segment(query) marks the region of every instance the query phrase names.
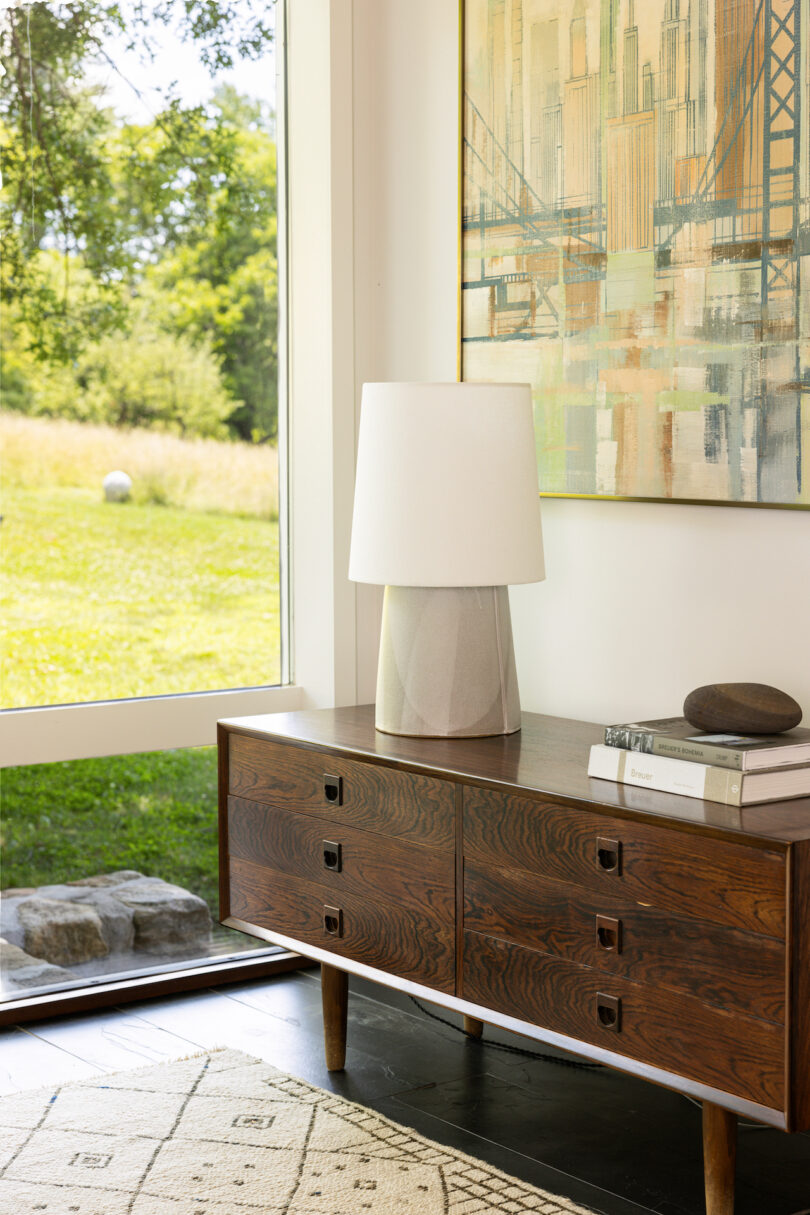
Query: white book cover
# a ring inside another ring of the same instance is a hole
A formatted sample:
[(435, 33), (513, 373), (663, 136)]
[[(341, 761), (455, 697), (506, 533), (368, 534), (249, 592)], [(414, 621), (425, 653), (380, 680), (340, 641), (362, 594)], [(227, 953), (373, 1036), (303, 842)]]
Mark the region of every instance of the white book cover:
[(596, 744), (591, 747), (588, 769), (589, 776), (682, 795), (720, 801), (730, 805), (740, 805), (742, 788), (741, 773), (728, 769), (717, 769), (703, 764), (674, 759), (664, 756), (627, 751), (603, 744)]

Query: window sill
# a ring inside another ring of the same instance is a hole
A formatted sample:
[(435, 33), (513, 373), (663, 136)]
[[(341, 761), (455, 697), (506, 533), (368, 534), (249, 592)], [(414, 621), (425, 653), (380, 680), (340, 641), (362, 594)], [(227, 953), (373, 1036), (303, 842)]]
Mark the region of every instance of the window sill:
[(13, 766), (186, 747), (216, 745), (216, 723), (220, 718), (296, 710), (304, 705), (304, 690), (295, 684), (109, 701), (5, 710), (0, 713), (0, 766)]

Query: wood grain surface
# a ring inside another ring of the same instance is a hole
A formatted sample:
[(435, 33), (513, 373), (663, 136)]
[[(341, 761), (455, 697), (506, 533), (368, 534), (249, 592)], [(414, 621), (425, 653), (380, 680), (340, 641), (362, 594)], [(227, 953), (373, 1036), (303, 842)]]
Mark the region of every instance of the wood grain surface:
[(789, 1024), (789, 1093), (788, 1126), (789, 1130), (804, 1131), (810, 1129), (810, 842), (803, 842), (792, 849), (792, 911), (790, 936), (791, 972)]
[[(496, 937), (614, 974), (688, 993), (708, 1003), (779, 1023), (785, 1018), (785, 947), (782, 942), (662, 911), (607, 894), (598, 895), (570, 884), (543, 878), (524, 870), (499, 868), (467, 860), (464, 879), (466, 929)], [(613, 943), (616, 933), (598, 934), (596, 919), (601, 915), (620, 923), (620, 942)]]
[[(786, 918), (786, 871), (784, 851), (765, 851), (742, 844), (671, 831), (656, 824), (634, 823), (570, 807), (468, 787), (464, 797), (464, 856), (504, 867), (518, 866), (551, 878), (571, 882), (597, 894), (611, 894), (673, 912), (784, 939)], [(597, 840), (612, 837), (622, 845), (621, 872), (604, 872), (597, 863)]]
[[(724, 1012), (684, 994), (678, 996), (616, 976), (608, 978), (599, 972), (486, 936), (465, 931), (462, 996), (530, 1022), (618, 1052), (776, 1109), (784, 1108), (785, 1030), (771, 1023)], [(599, 1023), (596, 1000), (600, 993), (621, 1001), (621, 1029), (617, 1032)]]
[[(230, 857), (230, 914), (247, 922), (300, 940), (303, 954), (310, 943), (373, 967), (451, 994), (455, 992), (455, 929), (453, 923), (431, 912), (350, 894), (336, 898), (334, 889), (285, 874), (278, 873), (246, 860)], [(329, 935), (323, 929), (324, 906), (338, 906), (342, 914), (342, 933), (340, 937)]]
[(584, 1049), (614, 1052), (633, 1069), (653, 1067), (682, 1078), (683, 1087), (705, 1085), (738, 1107), (748, 1102), (799, 1129), (810, 1122), (810, 798), (739, 809), (590, 779), (585, 774), (589, 745), (603, 735), (601, 726), (525, 714), (520, 734), (480, 740), (403, 739), (376, 733), (371, 707), (237, 719), (222, 726), (228, 754), (220, 772), (232, 795), (224, 796), (222, 853), (231, 916), (315, 948), (388, 974), (392, 982), (411, 980), (446, 994), (459, 994), (481, 1009), (576, 1039)]
[(704, 1165), (704, 1186), (706, 1215), (734, 1215), (735, 1201), (735, 1179), (737, 1140), (737, 1120), (734, 1114), (709, 1102), (704, 1102), (702, 1113), (702, 1130)]
[(218, 885), (219, 915), (220, 920), (226, 919), (229, 913), (228, 854), (228, 816), (227, 809), (229, 753), (229, 733), (219, 722), (217, 726), (218, 802)]
[[(333, 899), (349, 894), (370, 900), (381, 899), (420, 911), (429, 910), (452, 925), (455, 913), (455, 870), (453, 854), (361, 831), (311, 816), (293, 813), (236, 797), (229, 797), (228, 802), (230, 856), (264, 865), (270, 869), (316, 882), (330, 891)], [(330, 870), (323, 861), (327, 841), (340, 845), (340, 870)]]
[(329, 1071), (342, 1071), (345, 1065), (347, 1037), (348, 1002), (348, 974), (324, 963), (321, 967), (322, 1009), (324, 1029), (324, 1042), (326, 1066)]
[(521, 730), (514, 734), (484, 739), (418, 739), (385, 735), (375, 730), (373, 704), (326, 710), (307, 710), (225, 720), (229, 732), (259, 738), (270, 738), (353, 758), (368, 758), (378, 765), (516, 792), (522, 791), (551, 800), (560, 799), (583, 807), (596, 806), (630, 819), (659, 819), (677, 828), (731, 838), (742, 836), (755, 841), (810, 839), (810, 797), (736, 809), (717, 803), (587, 777), (589, 746), (604, 739), (605, 725), (524, 712)]
[[(410, 773), (398, 772), (382, 766), (358, 762), (297, 747), (230, 733), (229, 790), (231, 794), (305, 814), (312, 814), (339, 823), (452, 851), (455, 831), (454, 788), (448, 782)], [(342, 777), (342, 803), (332, 805), (324, 795), (324, 774)]]

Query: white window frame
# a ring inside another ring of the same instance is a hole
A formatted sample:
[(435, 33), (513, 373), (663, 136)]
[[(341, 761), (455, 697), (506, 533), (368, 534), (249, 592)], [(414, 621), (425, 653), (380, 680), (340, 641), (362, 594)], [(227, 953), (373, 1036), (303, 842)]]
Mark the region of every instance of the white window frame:
[(286, 137), (286, 153), (278, 157), (287, 176), (278, 193), (287, 203), (279, 230), (279, 264), (288, 307), (280, 309), (279, 348), (288, 352), (279, 397), (287, 400), (287, 418), (280, 417), (279, 451), (288, 455), (280, 470), (280, 535), (283, 627), (286, 631), (284, 685), (8, 710), (0, 714), (0, 767), (213, 744), (218, 718), (355, 703), (357, 683), (356, 595), (347, 578), (355, 447), (355, 360), (353, 254), (352, 0), (308, 0), (286, 6), (286, 54), (276, 59), (286, 63), (286, 89), (280, 88), (279, 137)]

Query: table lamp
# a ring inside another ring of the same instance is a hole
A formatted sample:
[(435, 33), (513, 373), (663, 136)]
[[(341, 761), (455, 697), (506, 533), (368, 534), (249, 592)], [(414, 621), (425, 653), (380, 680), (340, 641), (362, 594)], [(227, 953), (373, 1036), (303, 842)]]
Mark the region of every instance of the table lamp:
[(520, 709), (507, 584), (539, 581), (545, 578), (530, 385), (466, 383), (371, 383), (363, 387), (349, 572), (351, 580), (385, 585), (376, 695), (376, 728), (386, 733), (414, 736), (478, 737), (513, 733), (520, 728)]

